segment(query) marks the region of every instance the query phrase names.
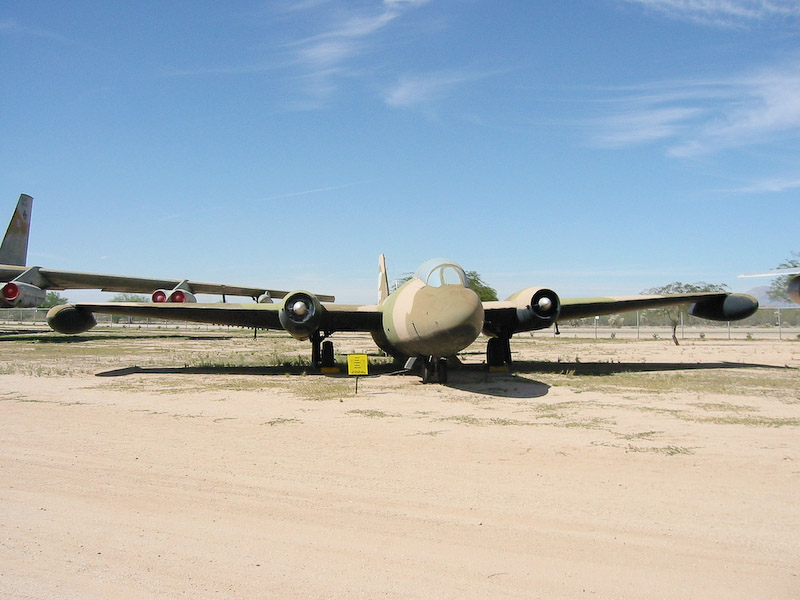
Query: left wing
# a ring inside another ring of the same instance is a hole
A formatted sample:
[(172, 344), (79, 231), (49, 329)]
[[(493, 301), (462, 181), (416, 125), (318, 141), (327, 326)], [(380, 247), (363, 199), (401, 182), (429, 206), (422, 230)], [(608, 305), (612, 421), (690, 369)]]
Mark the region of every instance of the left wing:
[(725, 321), (742, 319), (753, 314), (758, 307), (758, 301), (749, 295), (720, 292), (708, 292), (710, 293), (663, 295), (644, 295), (613, 297), (583, 298), (564, 299), (558, 322), (587, 317), (614, 314), (625, 312), (679, 305), (692, 304), (689, 310), (690, 315), (712, 320)]
[[(517, 332), (546, 328), (555, 323), (588, 317), (621, 313), (677, 305), (692, 304), (689, 310), (690, 315), (712, 320), (723, 321), (743, 319), (753, 314), (758, 309), (758, 301), (750, 295), (723, 292), (665, 295), (646, 295), (560, 299), (550, 290), (532, 289), (533, 295), (516, 295), (505, 301), (484, 302), (485, 322), (484, 331), (494, 335), (511, 335)], [(543, 294), (548, 300), (544, 309), (540, 298)]]

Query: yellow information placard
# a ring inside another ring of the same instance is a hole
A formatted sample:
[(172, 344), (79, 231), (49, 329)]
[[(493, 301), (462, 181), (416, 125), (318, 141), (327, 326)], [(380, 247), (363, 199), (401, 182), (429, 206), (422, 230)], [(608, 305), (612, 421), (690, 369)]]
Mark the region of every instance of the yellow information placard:
[(350, 354), (348, 357), (348, 375), (368, 375), (368, 358), (366, 354)]

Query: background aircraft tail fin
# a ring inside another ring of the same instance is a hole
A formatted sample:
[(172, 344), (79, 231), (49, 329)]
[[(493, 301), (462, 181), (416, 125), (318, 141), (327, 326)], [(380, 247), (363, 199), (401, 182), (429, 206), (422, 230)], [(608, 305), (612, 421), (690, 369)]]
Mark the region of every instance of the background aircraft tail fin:
[(4, 238), (0, 247), (0, 264), (5, 264), (21, 266), (26, 266), (27, 252), (33, 198), (26, 194), (21, 194), (16, 208), (13, 214)]
[(385, 258), (384, 254), (379, 254), (379, 268), (378, 291), (378, 304), (380, 305), (385, 301), (389, 294), (388, 278), (386, 269)]

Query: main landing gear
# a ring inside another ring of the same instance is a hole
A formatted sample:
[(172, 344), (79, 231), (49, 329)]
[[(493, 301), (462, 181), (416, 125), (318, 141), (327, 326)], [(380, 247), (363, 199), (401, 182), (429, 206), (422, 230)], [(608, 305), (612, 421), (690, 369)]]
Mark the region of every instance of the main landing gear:
[(312, 348), (312, 363), (315, 368), (322, 369), (334, 368), (335, 364), (333, 343), (330, 341), (322, 341), (331, 334), (329, 332), (322, 334), (319, 330), (311, 336)]
[(497, 337), (489, 338), (487, 345), (487, 354), (486, 358), (488, 367), (492, 370), (498, 370), (507, 369), (511, 362), (510, 340), (510, 336)]
[(422, 366), (422, 384), (432, 383), (435, 380), (442, 384), (447, 383), (448, 371), (448, 364), (446, 358), (441, 358), (429, 357), (424, 360)]

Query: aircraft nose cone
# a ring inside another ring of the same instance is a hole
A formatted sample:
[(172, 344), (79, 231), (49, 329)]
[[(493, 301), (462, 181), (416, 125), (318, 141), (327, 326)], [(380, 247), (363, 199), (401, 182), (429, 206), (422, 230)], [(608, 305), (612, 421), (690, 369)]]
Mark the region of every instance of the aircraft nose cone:
[(414, 325), (417, 336), (417, 353), (443, 357), (455, 354), (470, 345), (478, 336), (483, 326), (483, 307), (479, 298), (471, 289), (454, 286), (436, 289), (436, 307), (417, 319)]
[(539, 299), (538, 304), (539, 309), (544, 313), (548, 313), (553, 307), (553, 303), (551, 299), (547, 297), (543, 297)]
[(292, 311), (297, 315), (301, 317), (305, 315), (308, 311), (308, 308), (306, 304), (300, 300), (297, 300), (292, 306)]

